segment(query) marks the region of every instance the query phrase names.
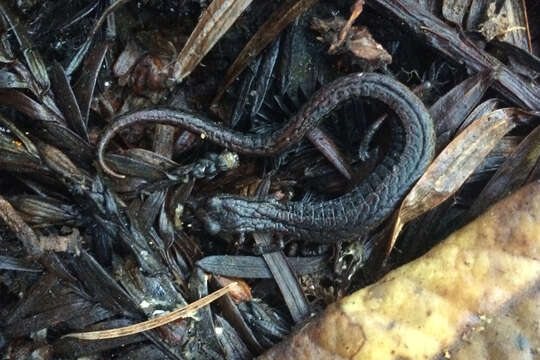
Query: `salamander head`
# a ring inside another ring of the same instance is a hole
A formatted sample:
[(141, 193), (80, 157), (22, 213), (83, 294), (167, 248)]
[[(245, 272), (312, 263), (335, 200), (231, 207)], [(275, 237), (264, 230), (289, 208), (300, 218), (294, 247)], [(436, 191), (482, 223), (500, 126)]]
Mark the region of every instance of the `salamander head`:
[(273, 202), (258, 200), (232, 195), (219, 195), (207, 199), (200, 203), (197, 210), (197, 215), (204, 225), (206, 230), (212, 234), (216, 234), (220, 232), (227, 233), (251, 232), (269, 230), (273, 229), (273, 222), (265, 215), (275, 204)]
[(228, 233), (235, 233), (247, 231), (253, 231), (249, 225), (249, 220), (246, 215), (242, 210), (249, 201), (242, 198), (224, 195), (222, 196), (215, 196), (207, 199), (200, 203), (197, 211), (197, 215), (204, 225), (207, 232), (214, 235), (221, 232)]

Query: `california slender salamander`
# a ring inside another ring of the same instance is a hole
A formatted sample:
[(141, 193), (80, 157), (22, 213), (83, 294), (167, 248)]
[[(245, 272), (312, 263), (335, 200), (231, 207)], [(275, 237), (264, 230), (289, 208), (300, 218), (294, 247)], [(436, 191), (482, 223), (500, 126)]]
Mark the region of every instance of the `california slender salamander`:
[(291, 202), (283, 203), (231, 195), (219, 195), (210, 198), (200, 205), (207, 230), (212, 233), (222, 232), (241, 232), (268, 231), (292, 234), (308, 240), (327, 242), (338, 239), (350, 238), (374, 228), (390, 215), (406, 193), (421, 175), (431, 160), (434, 150), (434, 133), (432, 120), (422, 102), (405, 86), (389, 77), (374, 73), (358, 73), (345, 76), (320, 89), (283, 127), (270, 134), (246, 134), (234, 131), (196, 115), (185, 112), (163, 108), (143, 110), (121, 116), (106, 129), (98, 145), (98, 160), (104, 171), (113, 176), (122, 176), (109, 169), (104, 161), (103, 152), (110, 139), (121, 129), (136, 123), (159, 123), (179, 126), (191, 132), (205, 135), (209, 140), (230, 150), (245, 154), (266, 156), (275, 154), (286, 147), (298, 142), (307, 132), (315, 127), (335, 108), (351, 98), (372, 98), (386, 104), (397, 116), (402, 129), (393, 129), (392, 145), (382, 161), (368, 177), (350, 192), (342, 196), (328, 201), (314, 202)]

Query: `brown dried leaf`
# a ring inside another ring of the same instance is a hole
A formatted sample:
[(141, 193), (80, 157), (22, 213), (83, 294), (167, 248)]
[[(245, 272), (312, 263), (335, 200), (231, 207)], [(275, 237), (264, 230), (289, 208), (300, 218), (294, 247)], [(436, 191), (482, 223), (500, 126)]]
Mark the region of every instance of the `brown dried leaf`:
[(232, 25), (253, 0), (214, 0), (204, 12), (184, 47), (178, 56), (175, 65), (173, 76), (176, 82), (180, 82), (193, 71), (203, 58), (212, 48), (215, 44)]
[(532, 114), (517, 108), (504, 108), (492, 112), (477, 119), (457, 136), (437, 157), (406, 197), (401, 205), (395, 225), (389, 248), (391, 250), (404, 224), (442, 203), (458, 190), (464, 182), (504, 135), (514, 128), (520, 118), (528, 117)]
[[(260, 359), (430, 359), (449, 354), (446, 351), (461, 339), (465, 338), (482, 327), (508, 304), (531, 292), (537, 291), (540, 278), (540, 243), (537, 238), (540, 231), (540, 180), (526, 186), (494, 206), (472, 223), (457, 231), (421, 258), (391, 272), (378, 282), (355, 293), (332, 305), (316, 320), (304, 326), (290, 338), (263, 355)], [(536, 344), (540, 335), (537, 330), (532, 335)], [(475, 360), (483, 357), (468, 357)]]
[(329, 53), (334, 54), (343, 52), (352, 54), (356, 59), (361, 61), (365, 66), (371, 70), (379, 68), (392, 62), (392, 57), (380, 44), (375, 41), (368, 29), (364, 26), (352, 26), (347, 29), (344, 39), (339, 38), (342, 34), (342, 30), (346, 28), (347, 24), (346, 20), (340, 17), (335, 17), (328, 20), (314, 18), (311, 27), (321, 34), (319, 40), (330, 45)]

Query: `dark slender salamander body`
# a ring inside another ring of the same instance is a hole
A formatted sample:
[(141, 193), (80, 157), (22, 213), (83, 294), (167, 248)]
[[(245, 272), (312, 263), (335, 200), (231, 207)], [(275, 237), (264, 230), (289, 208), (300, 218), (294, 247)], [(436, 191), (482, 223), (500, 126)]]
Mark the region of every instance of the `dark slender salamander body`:
[(432, 120), (422, 102), (405, 86), (389, 77), (373, 73), (359, 73), (345, 76), (320, 89), (282, 128), (270, 134), (245, 134), (225, 128), (211, 121), (190, 113), (163, 108), (143, 110), (121, 116), (106, 129), (98, 145), (98, 160), (104, 171), (113, 176), (121, 176), (106, 166), (103, 155), (105, 147), (118, 130), (136, 123), (157, 123), (179, 126), (194, 133), (203, 134), (211, 141), (233, 151), (245, 154), (266, 156), (275, 154), (286, 147), (298, 142), (307, 132), (315, 127), (335, 108), (351, 98), (370, 98), (378, 100), (387, 105), (397, 116), (402, 129), (393, 129), (393, 138), (392, 145), (387, 154), (370, 175), (350, 192), (340, 197), (328, 201), (314, 202), (295, 202), (281, 203), (270, 200), (259, 200), (233, 195), (221, 195), (210, 198), (202, 205), (203, 220), (209, 232), (279, 232), (299, 236), (307, 240), (323, 242), (354, 237), (375, 227), (391, 214), (406, 193), (421, 175), (431, 160), (434, 150), (434, 133)]

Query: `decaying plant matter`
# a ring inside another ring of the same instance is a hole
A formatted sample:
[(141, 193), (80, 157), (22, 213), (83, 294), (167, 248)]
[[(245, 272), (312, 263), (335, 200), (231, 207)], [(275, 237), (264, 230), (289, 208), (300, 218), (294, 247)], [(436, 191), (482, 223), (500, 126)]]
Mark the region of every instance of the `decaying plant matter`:
[[(490, 328), (490, 320), (506, 302), (517, 299), (538, 278), (535, 233), (540, 171), (539, 119), (540, 101), (538, 44), (540, 5), (523, 0), (487, 1), (362, 0), (325, 2), (314, 0), (255, 1), (201, 0), (132, 1), (0, 0), (0, 351), (5, 359), (97, 357), (127, 359), (250, 359), (265, 353), (303, 323), (300, 334), (265, 355), (281, 358), (299, 346), (332, 357), (352, 358), (364, 353), (391, 352), (412, 358), (442, 354), (468, 357), (466, 347), (454, 340), (482, 336), (462, 329)], [(519, 323), (535, 303), (534, 296), (517, 307), (511, 320)], [(459, 280), (463, 285), (454, 293), (449, 290)], [(427, 252), (452, 232), (447, 242)], [(410, 330), (420, 322), (426, 331)], [(531, 335), (528, 344), (538, 344), (538, 339)], [(320, 318), (308, 321), (329, 306)], [(390, 272), (428, 252), (426, 256)], [(522, 334), (534, 334), (524, 325)]]

